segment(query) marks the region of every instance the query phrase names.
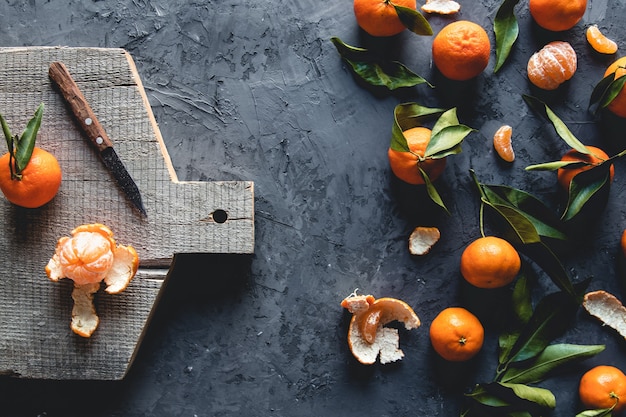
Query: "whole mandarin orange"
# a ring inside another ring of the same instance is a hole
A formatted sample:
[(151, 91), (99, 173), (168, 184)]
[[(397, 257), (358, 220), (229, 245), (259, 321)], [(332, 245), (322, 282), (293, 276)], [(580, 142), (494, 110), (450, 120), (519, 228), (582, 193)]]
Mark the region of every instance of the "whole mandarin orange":
[(10, 164), (11, 157), (9, 153), (4, 154), (0, 159), (0, 189), (8, 200), (14, 204), (27, 208), (35, 208), (40, 207), (49, 202), (57, 193), (62, 180), (62, 174), (60, 166), (55, 156), (39, 147), (35, 147), (30, 160), (22, 172), (20, 178), (14, 178), (11, 171)]
[(626, 408), (626, 375), (619, 369), (613, 366), (599, 365), (586, 372), (581, 378), (579, 385), (579, 396), (582, 403), (587, 407), (591, 409), (607, 409), (613, 407), (614, 413), (618, 413)]
[(518, 274), (521, 267), (521, 259), (517, 251), (510, 243), (503, 239), (493, 236), (485, 236), (477, 239), (470, 243), (465, 249), (462, 254), (460, 263), (461, 273), (465, 280), (476, 287), (489, 289), (502, 287), (512, 282)]
[(460, 307), (450, 307), (441, 311), (434, 319), (431, 324), (429, 333), (432, 346), (437, 353), (443, 358), (449, 361), (459, 362), (468, 360), (475, 356), (482, 348), (484, 340), (484, 328), (478, 318), (468, 310)]
[[(584, 154), (572, 149), (564, 154), (561, 160), (564, 161), (581, 161), (590, 164), (575, 168), (561, 168), (557, 170), (557, 180), (561, 188), (568, 192), (572, 179), (578, 174), (591, 168), (593, 164), (597, 164), (609, 159), (609, 156), (602, 150), (594, 146), (586, 146), (586, 148), (594, 154)], [(611, 164), (610, 171), (610, 181), (612, 181), (614, 176), (614, 166)]]
[(389, 148), (388, 152), (388, 156), (391, 168), (396, 177), (407, 183), (417, 185), (421, 185), (425, 184), (424, 178), (420, 171), (421, 168), (428, 176), (431, 181), (436, 180), (443, 172), (445, 168), (446, 162), (445, 158), (436, 159), (424, 158), (425, 152), (431, 138), (431, 130), (424, 127), (414, 127), (403, 132), (410, 150), (410, 152), (402, 152)]
[(432, 43), (432, 55), (434, 64), (445, 77), (453, 80), (462, 81), (468, 80), (477, 76), (487, 67), (490, 58), (491, 46), (487, 32), (479, 25), (469, 21), (463, 20), (448, 24), (437, 34)]
[(354, 13), (358, 24), (364, 31), (373, 36), (380, 37), (385, 37), (397, 35), (406, 29), (405, 25), (401, 22), (395, 9), (394, 4), (416, 10), (416, 0), (394, 0), (393, 3), (389, 0), (354, 0), (353, 5)]
[(586, 10), (587, 4), (587, 0), (529, 0), (529, 10), (533, 18), (538, 25), (543, 28), (552, 31), (564, 31), (572, 28), (581, 20)]
[[(620, 92), (611, 102), (607, 107), (611, 112), (620, 117), (626, 118), (626, 86), (625, 84)], [(604, 77), (609, 75), (615, 73), (615, 79), (620, 78), (626, 75), (626, 56), (618, 59), (609, 66), (605, 72)]]

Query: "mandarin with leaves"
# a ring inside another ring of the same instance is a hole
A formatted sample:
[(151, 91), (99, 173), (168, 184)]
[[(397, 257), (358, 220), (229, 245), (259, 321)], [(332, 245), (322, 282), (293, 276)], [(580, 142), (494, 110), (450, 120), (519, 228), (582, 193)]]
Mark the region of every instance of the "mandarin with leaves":
[(41, 122), (44, 107), (42, 103), (36, 111), (21, 136), (11, 134), (8, 124), (1, 114), (0, 120), (6, 139), (9, 151), (0, 158), (0, 189), (8, 200), (15, 205), (27, 208), (38, 208), (52, 200), (57, 193), (62, 180), (61, 168), (56, 157), (49, 152), (35, 146), (37, 135)]
[[(561, 161), (578, 161), (583, 163), (583, 165), (570, 168), (565, 167), (557, 169), (557, 180), (561, 188), (566, 191), (569, 190), (572, 181), (575, 176), (596, 166), (608, 160), (609, 156), (601, 149), (590, 145), (585, 147), (590, 153), (588, 154), (582, 153), (572, 149), (565, 153), (561, 159)], [(614, 167), (612, 164), (609, 170), (609, 180), (612, 181), (614, 177)]]
[(407, 29), (400, 19), (394, 5), (402, 6), (416, 11), (416, 0), (395, 0), (392, 2), (389, 0), (354, 0), (353, 5), (354, 13), (358, 24), (364, 31), (373, 36), (378, 37), (387, 37), (396, 35)]
[(426, 183), (422, 171), (426, 174), (431, 181), (435, 181), (444, 171), (446, 164), (446, 158), (433, 159), (424, 157), (428, 145), (431, 139), (431, 130), (425, 127), (415, 127), (402, 132), (404, 133), (410, 152), (403, 152), (395, 150), (390, 147), (388, 151), (388, 157), (392, 171), (398, 178), (407, 183), (415, 185), (422, 185)]
[[(624, 85), (615, 98), (611, 101), (607, 107), (609, 111), (618, 116), (626, 119), (626, 85)], [(615, 80), (625, 76), (626, 76), (626, 56), (625, 56), (618, 59), (609, 66), (605, 72), (604, 77), (606, 77), (613, 74)]]
[(586, 372), (581, 378), (579, 385), (579, 396), (582, 403), (587, 407), (591, 409), (612, 409), (613, 413), (618, 413), (626, 409), (626, 375), (617, 367), (606, 365), (599, 365)]

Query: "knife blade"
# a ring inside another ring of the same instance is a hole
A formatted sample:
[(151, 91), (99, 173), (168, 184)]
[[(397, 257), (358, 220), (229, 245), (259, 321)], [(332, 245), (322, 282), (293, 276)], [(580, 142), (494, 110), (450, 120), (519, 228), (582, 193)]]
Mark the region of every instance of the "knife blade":
[(55, 84), (69, 106), (76, 120), (87, 137), (97, 150), (106, 168), (110, 171), (119, 187), (120, 187), (134, 207), (138, 209), (140, 213), (147, 217), (146, 212), (139, 189), (114, 149), (113, 144), (65, 65), (61, 62), (51, 62), (49, 69), (49, 77)]

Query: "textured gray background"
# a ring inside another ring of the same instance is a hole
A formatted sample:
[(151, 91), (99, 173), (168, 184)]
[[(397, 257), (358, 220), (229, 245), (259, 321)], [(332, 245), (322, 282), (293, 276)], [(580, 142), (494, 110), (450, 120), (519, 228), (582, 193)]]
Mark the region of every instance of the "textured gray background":
[[(494, 53), (488, 69), (474, 81), (454, 84), (440, 77), (430, 61), (431, 38), (405, 33), (385, 42), (364, 36), (355, 23), (350, 0), (332, 2), (296, 1), (45, 1), (0, 1), (0, 45), (5, 46), (57, 45), (126, 48), (134, 58), (180, 180), (253, 180), (256, 194), (256, 254), (249, 258), (218, 256), (184, 257), (179, 263), (130, 374), (121, 383), (0, 380), (0, 415), (31, 416), (310, 416), (315, 415), (458, 416), (462, 391), (494, 375), (497, 329), (482, 310), (487, 327), (485, 350), (471, 363), (452, 366), (439, 362), (429, 345), (428, 326), (433, 317), (446, 306), (471, 304), (471, 293), (462, 284), (457, 265), (464, 246), (479, 235), (477, 197), (468, 173), (472, 167), (483, 182), (511, 185), (530, 191), (557, 207), (555, 174), (523, 171), (525, 165), (557, 159), (567, 149), (550, 128), (526, 107), (520, 94), (537, 93), (527, 82), (525, 68), (528, 57), (550, 39), (570, 40), (578, 54), (580, 66), (575, 78), (556, 93), (542, 95), (584, 143), (609, 147), (613, 144), (586, 110), (590, 92), (613, 57), (597, 56), (585, 43), (583, 29), (596, 22), (625, 49), (625, 0), (591, 0), (584, 18), (573, 30), (558, 34), (542, 31), (533, 24), (523, 0), (518, 7), (521, 35), (509, 63), (494, 76)], [(465, 140), (462, 154), (451, 157), (438, 187), (451, 211), (450, 217), (431, 207), (423, 194), (392, 179), (386, 155), (395, 104), (414, 100), (426, 106), (458, 107), (460, 121), (479, 130)], [(345, 344), (348, 317), (338, 303), (357, 287), (374, 295), (400, 297), (412, 305), (424, 323), (421, 329), (400, 335), (406, 358), (398, 365), (362, 367), (355, 362)], [(618, 240), (626, 224), (624, 162), (620, 160), (607, 209), (578, 252), (563, 261), (575, 280), (593, 275), (592, 288), (604, 288), (620, 295), (615, 269)], [(363, 88), (348, 71), (329, 40), (334, 35), (353, 45), (382, 49), (434, 83), (434, 91), (422, 86), (392, 94)], [(626, 368), (623, 340), (581, 313), (562, 341), (573, 343), (605, 343), (608, 350), (563, 376), (543, 383), (557, 395), (556, 416), (572, 416), (578, 411), (577, 382), (584, 369), (599, 362)], [(443, 238), (427, 257), (410, 256), (405, 242), (412, 229), (419, 224), (439, 226)], [(462, 11), (455, 19), (469, 19), (485, 26), (493, 42), (492, 22), (500, 0), (461, 1)], [(499, 162), (489, 139), (501, 122), (513, 125), (517, 160), (511, 166)], [(452, 19), (434, 16), (429, 19), (436, 32)], [(556, 290), (545, 276), (541, 278), (542, 292)]]

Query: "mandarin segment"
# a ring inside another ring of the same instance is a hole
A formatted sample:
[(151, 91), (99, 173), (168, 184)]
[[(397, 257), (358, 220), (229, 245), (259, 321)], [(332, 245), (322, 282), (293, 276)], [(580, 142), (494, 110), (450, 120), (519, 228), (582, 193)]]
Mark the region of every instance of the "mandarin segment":
[(507, 162), (513, 162), (515, 158), (514, 151), (512, 145), (512, 127), (508, 125), (502, 125), (495, 133), (493, 139), (493, 144), (496, 151), (500, 158)]
[(490, 58), (491, 46), (488, 34), (479, 24), (465, 20), (461, 20), (446, 25), (435, 37), (432, 44), (432, 56), (434, 64), (445, 77), (452, 80), (463, 81), (476, 77), (487, 67)]
[(590, 25), (586, 31), (586, 38), (591, 47), (598, 53), (609, 54), (613, 54), (617, 52), (618, 48), (617, 44), (606, 36), (601, 32), (597, 25)]
[(544, 90), (553, 90), (557, 88), (566, 81), (572, 78), (577, 69), (577, 54), (568, 42), (560, 41), (553, 41), (544, 46), (541, 50), (532, 55), (527, 64), (527, 71), (528, 77), (532, 84)]

